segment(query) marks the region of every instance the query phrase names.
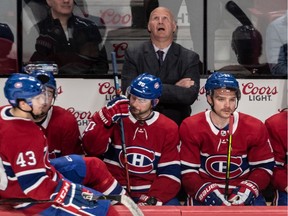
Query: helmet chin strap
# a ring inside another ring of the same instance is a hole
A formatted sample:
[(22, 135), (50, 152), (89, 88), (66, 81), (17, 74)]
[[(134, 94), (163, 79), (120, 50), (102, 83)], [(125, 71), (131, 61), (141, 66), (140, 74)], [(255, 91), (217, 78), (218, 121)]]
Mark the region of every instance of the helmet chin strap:
[(44, 114), (36, 115), (32, 112), (34, 111), (32, 110), (31, 109), (30, 113), (34, 120), (40, 119), (39, 118), (47, 115), (48, 114), (42, 115)]
[(47, 117), (47, 113), (42, 112), (42, 113), (38, 115), (34, 115), (33, 113), (33, 109), (31, 112), (30, 110), (30, 113), (32, 116), (34, 120), (39, 121), (40, 120), (41, 121)]
[(212, 112), (216, 113), (217, 114), (214, 108), (214, 106), (215, 105), (211, 104), (210, 105)]
[(36, 119), (37, 123), (44, 121), (44, 120), (47, 116), (52, 107), (54, 103), (54, 101), (52, 105), (51, 103), (51, 105), (47, 111), (48, 112), (42, 112), (42, 114), (37, 115), (33, 115), (36, 117), (33, 117), (35, 121)]
[(137, 121), (145, 121), (151, 119), (154, 115), (153, 109), (152, 111), (151, 109), (149, 113), (146, 117), (139, 119), (141, 118), (139, 118), (136, 116), (132, 114), (133, 115), (136, 120), (137, 118)]
[(207, 101), (210, 106), (212, 111), (216, 113), (214, 108), (213, 97), (211, 95), (210, 97), (212, 101), (212, 104), (211, 102), (210, 104), (208, 99)]
[[(45, 115), (42, 114), (36, 115), (33, 113), (33, 107), (29, 105), (31, 109), (30, 111), (24, 110), (18, 105), (17, 108), (18, 108), (22, 111), (26, 113), (29, 113), (32, 117), (35, 121), (36, 120), (41, 117)], [(44, 114), (47, 115), (47, 114), (48, 113)]]

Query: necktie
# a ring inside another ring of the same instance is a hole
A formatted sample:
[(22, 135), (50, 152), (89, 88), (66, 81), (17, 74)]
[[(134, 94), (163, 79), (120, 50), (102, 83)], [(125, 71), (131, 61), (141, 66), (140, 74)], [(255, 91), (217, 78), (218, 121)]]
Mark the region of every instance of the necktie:
[(158, 56), (159, 60), (158, 58), (159, 62), (159, 64), (161, 67), (163, 63), (163, 59), (164, 53), (162, 50), (158, 50), (157, 52)]

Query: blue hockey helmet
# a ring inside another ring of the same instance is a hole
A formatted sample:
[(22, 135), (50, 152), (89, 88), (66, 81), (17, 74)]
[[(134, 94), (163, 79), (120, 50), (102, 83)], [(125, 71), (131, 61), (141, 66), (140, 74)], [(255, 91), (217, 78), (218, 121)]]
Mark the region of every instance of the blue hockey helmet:
[(42, 93), (43, 91), (43, 87), (40, 81), (34, 77), (26, 74), (14, 73), (7, 79), (4, 88), (4, 93), (9, 102), (12, 106), (17, 106), (18, 104), (18, 100), (21, 99), (25, 100), (29, 105), (33, 105), (31, 103), (31, 99), (36, 96)]
[(147, 73), (142, 73), (144, 74), (141, 74), (133, 80), (127, 90), (127, 95), (132, 94), (138, 97), (148, 99), (154, 100), (152, 99), (157, 99), (161, 96), (162, 92), (162, 83), (160, 79), (152, 75)]
[(56, 92), (57, 86), (56, 81), (52, 72), (51, 71), (39, 70), (34, 70), (31, 72), (31, 76), (35, 77), (39, 80), (40, 80), (43, 85), (51, 88), (55, 90)]
[(227, 89), (231, 89), (236, 91), (236, 96), (238, 100), (240, 100), (241, 94), (238, 82), (232, 74), (230, 74), (219, 72), (215, 72), (209, 76), (207, 80), (205, 85), (206, 95), (211, 95), (215, 89), (225, 88)]

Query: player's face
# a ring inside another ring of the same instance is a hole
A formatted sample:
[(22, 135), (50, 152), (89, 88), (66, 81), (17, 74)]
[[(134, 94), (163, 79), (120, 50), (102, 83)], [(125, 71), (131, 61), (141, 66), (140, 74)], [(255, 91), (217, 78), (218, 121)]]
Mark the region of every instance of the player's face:
[(46, 87), (47, 101), (47, 102), (43, 108), (43, 111), (46, 115), (47, 113), (54, 102), (54, 90), (52, 88), (48, 87)]
[(235, 110), (237, 106), (237, 101), (236, 92), (231, 90), (225, 89), (216, 89), (215, 91), (214, 89), (214, 94), (212, 97), (208, 96), (208, 101), (209, 103), (214, 105), (213, 107), (216, 114), (221, 118), (229, 118), (230, 116)]
[(148, 29), (151, 33), (151, 37), (158, 41), (161, 41), (169, 39), (173, 39), (173, 34), (176, 30), (176, 24), (174, 20), (173, 16), (170, 11), (169, 12), (166, 8), (160, 7), (154, 10), (153, 10), (150, 16), (148, 25)]
[(51, 7), (52, 14), (54, 18), (58, 18), (62, 16), (70, 16), (73, 10), (74, 5), (74, 1), (72, 0), (47, 0), (47, 4)]
[(48, 92), (44, 91), (42, 93), (32, 98), (31, 103), (32, 101), (32, 106), (33, 110), (32, 111), (34, 115), (42, 115), (43, 113), (43, 109), (46, 105), (48, 101), (48, 98), (47, 93)]
[(131, 94), (129, 98), (130, 98), (130, 111), (133, 116), (138, 120), (145, 120), (151, 114), (152, 110), (152, 106), (151, 101), (150, 99), (146, 99), (138, 97), (135, 97), (137, 96)]

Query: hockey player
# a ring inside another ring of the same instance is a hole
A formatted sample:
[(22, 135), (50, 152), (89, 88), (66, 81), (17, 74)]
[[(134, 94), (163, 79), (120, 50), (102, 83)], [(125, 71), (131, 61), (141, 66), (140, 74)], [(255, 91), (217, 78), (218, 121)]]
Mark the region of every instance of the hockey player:
[(22, 211), (28, 215), (77, 215), (106, 215), (110, 205), (110, 201), (101, 201), (93, 202), (88, 200), (83, 197), (83, 192), (96, 195), (101, 194), (91, 189), (67, 180), (50, 164), (48, 157), (48, 150), (46, 138), (41, 130), (33, 121), (36, 116), (41, 115), (47, 99), (47, 95), (41, 82), (34, 77), (24, 74), (12, 74), (6, 81), (4, 89), (5, 96), (12, 106), (5, 106), (0, 109), (0, 164), (1, 168), (0, 197), (4, 199), (7, 198), (31, 198), (37, 200), (45, 200), (48, 202), (40, 203), (28, 203), (14, 204), (14, 208)]
[[(59, 106), (55, 106), (54, 103), (57, 97), (57, 88), (56, 81), (54, 77), (52, 72), (45, 70), (33, 70), (30, 74), (42, 82), (41, 83), (45, 85), (48, 96), (47, 103), (43, 110), (43, 114), (38, 116), (35, 121), (42, 129), (44, 131), (48, 141), (49, 158), (56, 158), (62, 156), (72, 154), (85, 155), (81, 145), (81, 138), (79, 129), (78, 124), (75, 118), (72, 113)], [(65, 122), (65, 124), (62, 123)]]
[[(179, 205), (179, 201), (175, 197), (180, 188), (180, 164), (177, 146), (179, 143), (178, 126), (174, 122), (162, 114), (153, 110), (159, 101), (162, 90), (162, 85), (160, 79), (150, 74), (144, 73), (135, 78), (129, 87), (128, 94), (128, 99), (123, 96), (117, 97), (109, 102), (107, 105), (93, 115), (90, 123), (85, 130), (82, 137), (84, 150), (91, 156), (100, 156), (104, 155), (104, 161), (112, 175), (119, 181), (122, 186), (127, 186), (128, 191), (131, 190), (130, 196), (140, 205)], [(123, 151), (121, 144), (121, 129), (116, 119), (122, 118), (125, 132), (125, 140), (129, 174), (129, 180), (130, 184), (127, 185), (128, 180), (125, 173)], [(130, 114), (128, 109), (130, 101)]]
[(30, 74), (35, 77), (45, 86), (48, 98), (47, 97), (47, 102), (43, 109), (42, 115), (38, 115), (34, 120), (41, 128), (47, 137), (49, 156), (51, 160), (51, 164), (67, 178), (72, 181), (92, 188), (106, 195), (111, 194), (115, 195), (120, 194), (126, 194), (125, 190), (110, 173), (103, 161), (95, 157), (84, 157), (84, 153), (82, 149), (79, 128), (76, 120), (72, 113), (59, 106), (54, 105), (57, 95), (57, 88), (56, 81), (53, 75), (50, 71), (39, 70), (35, 70)]
[(272, 178), (272, 184), (275, 190), (275, 196), (272, 205), (282, 205), (287, 206), (287, 195), (288, 191), (287, 172), (287, 154), (288, 156), (287, 149), (287, 126), (288, 122), (287, 115), (287, 109), (270, 117), (264, 122), (268, 130), (269, 135), (274, 154), (275, 160), (275, 166)]
[[(261, 190), (265, 189), (270, 181), (274, 164), (274, 159), (271, 147), (269, 144), (268, 134), (264, 124), (259, 120), (251, 116), (236, 111), (241, 94), (237, 80), (230, 74), (216, 72), (208, 77), (205, 86), (207, 101), (212, 109), (194, 115), (185, 119), (181, 125), (179, 131), (182, 144), (180, 151), (182, 180), (183, 186), (188, 195), (188, 205), (266, 205), (266, 202), (261, 194)], [(229, 151), (229, 146), (231, 146), (231, 151)]]

